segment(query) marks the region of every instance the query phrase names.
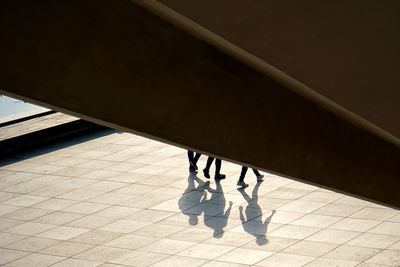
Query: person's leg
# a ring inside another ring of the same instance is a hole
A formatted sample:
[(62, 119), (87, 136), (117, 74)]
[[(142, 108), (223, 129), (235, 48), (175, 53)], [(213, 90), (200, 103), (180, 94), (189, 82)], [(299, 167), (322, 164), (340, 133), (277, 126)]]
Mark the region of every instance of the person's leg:
[(188, 158), (190, 166), (189, 167), (189, 171), (191, 172), (195, 172), (197, 171), (197, 167), (195, 162), (194, 159), (195, 161), (194, 152), (192, 151), (188, 151)]
[(239, 181), (243, 182), (247, 172), (248, 168), (249, 167), (242, 166), (241, 175), (240, 173)]
[(263, 179), (264, 175), (260, 174), (258, 170), (257, 169), (253, 169), (253, 171), (255, 175), (257, 178), (257, 182), (259, 182), (263, 181)]
[(201, 155), (200, 153), (196, 153), (193, 159), (193, 161), (196, 165)]
[(224, 179), (226, 176), (225, 175), (220, 173), (222, 161), (221, 160), (217, 158), (215, 162), (215, 179)]
[(189, 151), (189, 149), (187, 153), (189, 162), (193, 162), (194, 154), (194, 152), (193, 151)]
[(249, 185), (244, 182), (245, 175), (246, 177), (246, 173), (248, 169), (248, 167), (242, 166), (241, 173), (239, 179), (237, 183), (237, 185), (243, 188), (247, 187)]
[(207, 161), (206, 166), (203, 170), (204, 175), (206, 178), (210, 178), (209, 172), (211, 165), (214, 160), (214, 158), (212, 157), (208, 157)]

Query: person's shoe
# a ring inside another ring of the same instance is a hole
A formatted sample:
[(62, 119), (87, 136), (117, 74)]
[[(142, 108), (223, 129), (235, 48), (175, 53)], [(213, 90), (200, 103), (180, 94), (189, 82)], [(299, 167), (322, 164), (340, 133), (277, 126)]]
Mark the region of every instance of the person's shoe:
[(257, 177), (257, 182), (261, 182), (264, 181), (263, 177), (264, 179), (264, 175), (260, 175), (258, 176)]
[(192, 173), (197, 173), (197, 169), (193, 168), (191, 165), (189, 168), (189, 172)]
[(249, 186), (249, 184), (248, 184), (243, 181), (238, 181), (237, 183), (237, 187), (238, 186), (242, 188), (245, 188)]
[(224, 174), (216, 174), (214, 177), (215, 180), (219, 180), (227, 178), (226, 177), (226, 175)]
[(209, 179), (210, 177), (209, 171), (207, 169), (203, 169), (203, 171), (205, 178)]
[(193, 162), (191, 161), (189, 162), (190, 164), (190, 168), (194, 170), (195, 171), (199, 170), (198, 169), (197, 165)]

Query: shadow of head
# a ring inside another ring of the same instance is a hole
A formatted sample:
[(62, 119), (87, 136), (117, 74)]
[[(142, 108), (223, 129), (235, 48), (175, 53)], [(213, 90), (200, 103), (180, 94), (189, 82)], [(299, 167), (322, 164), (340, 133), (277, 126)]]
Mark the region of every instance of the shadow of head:
[(199, 224), (198, 223), (198, 216), (196, 215), (190, 215), (189, 218), (189, 224), (194, 226), (195, 225)]
[(256, 243), (260, 246), (264, 245), (268, 243), (268, 240), (265, 235), (261, 236), (256, 238)]

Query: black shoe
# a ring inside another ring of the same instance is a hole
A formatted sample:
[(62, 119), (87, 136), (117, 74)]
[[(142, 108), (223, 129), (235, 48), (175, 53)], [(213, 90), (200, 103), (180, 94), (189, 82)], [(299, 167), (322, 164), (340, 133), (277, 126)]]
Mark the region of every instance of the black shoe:
[(203, 171), (205, 178), (209, 179), (210, 177), (209, 171), (207, 169), (203, 169)]
[(226, 175), (224, 174), (216, 174), (214, 178), (215, 180), (219, 180), (227, 178), (226, 177)]

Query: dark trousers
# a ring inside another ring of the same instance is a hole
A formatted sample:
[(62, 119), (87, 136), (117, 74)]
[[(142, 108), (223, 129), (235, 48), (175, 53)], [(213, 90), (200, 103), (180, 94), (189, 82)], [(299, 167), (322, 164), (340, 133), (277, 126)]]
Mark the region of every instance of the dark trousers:
[(188, 155), (189, 162), (191, 162), (195, 164), (196, 164), (199, 159), (201, 155), (200, 153), (196, 153), (192, 151), (188, 151), (187, 155), (188, 153)]
[[(249, 167), (242, 166), (241, 175), (240, 173), (239, 181), (242, 182), (243, 182), (247, 172), (248, 168)], [(260, 176), (260, 174), (257, 169), (252, 169), (254, 173), (256, 176)]]
[[(220, 174), (221, 166), (221, 160), (217, 158), (216, 160), (215, 158), (215, 174), (219, 175)], [(214, 158), (212, 157), (208, 157), (206, 165), (205, 170), (209, 171), (210, 168), (212, 163), (214, 160)]]

